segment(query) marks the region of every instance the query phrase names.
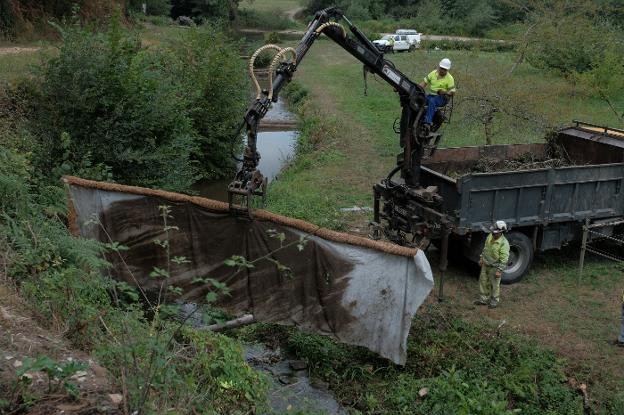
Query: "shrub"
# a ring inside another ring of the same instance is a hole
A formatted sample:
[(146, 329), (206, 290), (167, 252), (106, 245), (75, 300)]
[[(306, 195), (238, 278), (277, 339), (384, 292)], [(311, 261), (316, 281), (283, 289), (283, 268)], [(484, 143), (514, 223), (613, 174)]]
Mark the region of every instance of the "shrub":
[(239, 10), (239, 24), (244, 27), (271, 30), (283, 30), (293, 28), (296, 24), (285, 17), (282, 11), (278, 10), (264, 11), (260, 11), (247, 9)]
[(583, 73), (588, 71), (605, 57), (605, 51), (614, 51), (621, 56), (624, 49), (622, 32), (605, 20), (602, 8), (596, 3), (582, 0), (566, 1), (560, 0), (545, 6), (537, 3), (535, 9), (530, 15), (529, 26), (524, 40), (526, 44), (526, 58), (530, 63), (539, 68), (554, 69), (564, 74)]
[(181, 16), (187, 16), (192, 17), (195, 21), (200, 22), (205, 20), (226, 19), (233, 17), (234, 9), (238, 3), (237, 1), (223, 0), (212, 0), (208, 1), (204, 0), (171, 0), (171, 16), (175, 19)]
[(169, 16), (171, 12), (172, 5), (170, 0), (144, 0), (147, 6), (147, 14), (154, 16)]
[(39, 77), (24, 80), (11, 90), (5, 100), (14, 114), (21, 107), (19, 116), (29, 120), (24, 126), (37, 143), (34, 147), (32, 161), (36, 170), (53, 180), (64, 174), (81, 174), (89, 178), (119, 180), (132, 184), (186, 191), (197, 179), (204, 177), (215, 178), (226, 174), (233, 165), (230, 156), (232, 146), (240, 145), (240, 137), (232, 137), (243, 112), (247, 96), (243, 65), (229, 39), (216, 27), (208, 26), (187, 31), (176, 43), (167, 48), (142, 50), (139, 39), (123, 30), (115, 19), (105, 34), (94, 34), (76, 27), (65, 29), (59, 55), (45, 64)]
[(273, 31), (271, 32), (265, 33), (264, 38), (264, 43), (267, 44), (278, 44), (282, 42), (282, 40), (278, 32)]
[(124, 33), (118, 23), (113, 23), (106, 34), (92, 34), (77, 28), (70, 28), (63, 33), (64, 40), (58, 56), (45, 64), (42, 77), (33, 81), (26, 81), (21, 91), (27, 93), (26, 99), (31, 105), (32, 130), (41, 144), (40, 153), (35, 155), (34, 163), (40, 171), (49, 171), (61, 164), (66, 150), (61, 139), (63, 133), (68, 133), (71, 138), (68, 152), (78, 159), (87, 158), (110, 167), (113, 176), (117, 179), (140, 185), (182, 189), (188, 188), (199, 173), (193, 158), (198, 149), (191, 120), (186, 113), (186, 97), (180, 95), (175, 80), (171, 78), (165, 69), (168, 65), (167, 55), (142, 52), (138, 38)]
[[(31, 169), (26, 157), (0, 146), (0, 261), (19, 287), (22, 293), (47, 325), (67, 335), (76, 346), (93, 351), (118, 383), (113, 386), (123, 391), (127, 407), (139, 412), (249, 413), (265, 404), (266, 386), (264, 377), (246, 365), (240, 346), (227, 337), (209, 332), (198, 332), (162, 317), (139, 301), (140, 297), (135, 289), (106, 275), (108, 263), (99, 256), (107, 246), (98, 242), (71, 237), (63, 222), (64, 212), (57, 213), (39, 202), (40, 194), (50, 192), (31, 178)], [(64, 380), (72, 374), (69, 367), (61, 366), (64, 371), (54, 375), (71, 395), (75, 390)], [(24, 360), (24, 368), (49, 369), (44, 360), (33, 362)], [(64, 199), (62, 188), (57, 186), (56, 199)], [(159, 304), (156, 309), (163, 314), (168, 304)], [(5, 409), (12, 402), (0, 400), (0, 408)], [(54, 393), (62, 393), (64, 388), (57, 388)], [(107, 249), (114, 251), (114, 244), (109, 244)]]
[(181, 80), (177, 86), (177, 93), (185, 97), (187, 108), (186, 113), (196, 134), (196, 142), (199, 153), (195, 156), (201, 168), (201, 177), (212, 179), (222, 177), (235, 167), (231, 154), (233, 148), (241, 145), (241, 137), (233, 136), (240, 124), (247, 104), (249, 87), (244, 62), (239, 58), (238, 45), (232, 43), (228, 37), (216, 26), (206, 25), (200, 28), (189, 30), (170, 45), (171, 60), (169, 64), (174, 78)]

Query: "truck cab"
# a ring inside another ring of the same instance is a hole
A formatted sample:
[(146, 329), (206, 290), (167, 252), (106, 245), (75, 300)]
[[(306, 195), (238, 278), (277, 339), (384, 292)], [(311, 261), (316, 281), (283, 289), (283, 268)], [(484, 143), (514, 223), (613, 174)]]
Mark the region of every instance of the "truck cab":
[(406, 36), (407, 41), (410, 46), (410, 50), (420, 47), (421, 39), (422, 34), (412, 29), (398, 29), (395, 34), (401, 36)]
[(383, 52), (398, 52), (407, 51), (412, 48), (408, 40), (408, 35), (388, 34), (382, 37), (381, 39), (373, 41), (373, 42), (378, 49)]

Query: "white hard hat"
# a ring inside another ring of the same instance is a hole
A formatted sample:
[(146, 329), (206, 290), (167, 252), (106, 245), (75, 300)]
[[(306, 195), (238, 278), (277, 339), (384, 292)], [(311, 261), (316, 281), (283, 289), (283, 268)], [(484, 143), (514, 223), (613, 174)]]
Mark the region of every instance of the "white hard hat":
[(444, 69), (450, 70), (451, 68), (451, 63), (450, 59), (446, 58), (445, 58), (440, 61), (439, 66), (440, 67)]
[(506, 231), (507, 231), (507, 226), (505, 222), (501, 220), (497, 221), (496, 221), (494, 225), (491, 227), (491, 231), (494, 233), (500, 233)]

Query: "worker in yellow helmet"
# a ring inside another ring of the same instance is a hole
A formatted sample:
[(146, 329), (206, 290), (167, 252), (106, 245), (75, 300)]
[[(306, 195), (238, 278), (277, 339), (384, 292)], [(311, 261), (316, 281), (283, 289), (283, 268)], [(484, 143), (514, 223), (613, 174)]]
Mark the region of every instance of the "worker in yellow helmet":
[(496, 308), (500, 301), (500, 285), (503, 271), (507, 266), (510, 251), (510, 247), (509, 243), (503, 234), (507, 229), (505, 221), (499, 220), (490, 228), (491, 232), (486, 239), (485, 244), (480, 259), (481, 270), (479, 282), (480, 298), (474, 302), (477, 305), (487, 305), (491, 308)]

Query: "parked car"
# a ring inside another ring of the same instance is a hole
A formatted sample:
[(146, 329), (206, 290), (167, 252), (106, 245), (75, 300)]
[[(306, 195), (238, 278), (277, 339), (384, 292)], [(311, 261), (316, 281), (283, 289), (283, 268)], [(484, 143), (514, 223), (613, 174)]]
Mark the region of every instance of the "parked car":
[(380, 50), (384, 52), (397, 52), (410, 50), (410, 45), (406, 35), (389, 34), (384, 36), (378, 40), (374, 40), (373, 42), (377, 47)]
[(398, 29), (395, 34), (398, 35), (402, 36), (406, 36), (407, 40), (410, 45), (412, 49), (420, 47), (421, 40), (421, 36), (422, 34), (412, 29)]

